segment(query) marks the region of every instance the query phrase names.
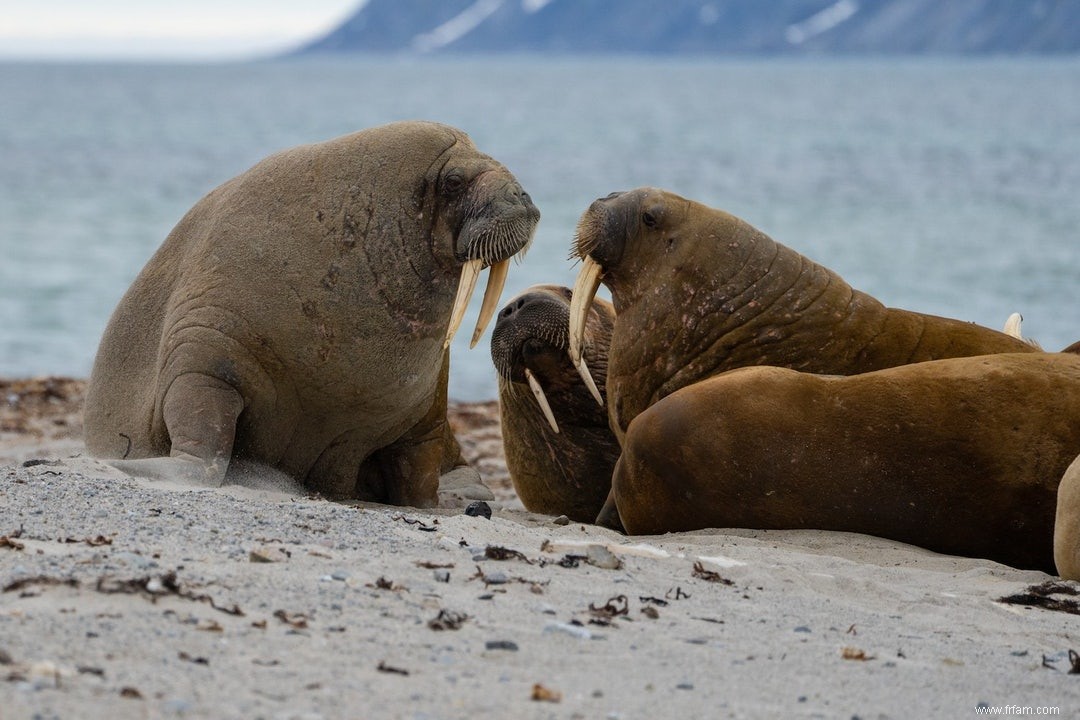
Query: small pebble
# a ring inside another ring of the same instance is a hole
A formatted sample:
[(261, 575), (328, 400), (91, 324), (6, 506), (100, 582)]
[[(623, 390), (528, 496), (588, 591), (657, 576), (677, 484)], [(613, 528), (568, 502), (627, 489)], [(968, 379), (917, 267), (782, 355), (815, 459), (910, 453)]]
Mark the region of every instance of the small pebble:
[(570, 523), (570, 519), (565, 515), (560, 515), (551, 520), (552, 524), (560, 526), (565, 526)]
[(519, 649), (517, 644), (512, 641), (504, 640), (495, 640), (485, 642), (485, 648), (488, 650), (499, 650), (516, 651)]
[(332, 579), (340, 581), (345, 581), (349, 576), (348, 572), (341, 570), (337, 570), (332, 573), (331, 576)]
[(491, 507), (487, 502), (481, 501), (475, 501), (466, 506), (465, 513), (467, 516), (482, 517), (486, 519), (490, 519), (492, 514)]
[(448, 583), (450, 580), (450, 574), (449, 570), (445, 569), (435, 569), (433, 575), (434, 573), (434, 578), (437, 582)]
[(585, 627), (564, 623), (550, 623), (543, 628), (545, 633), (557, 632), (569, 635), (578, 639), (586, 640), (592, 638), (592, 633)]
[(812, 632), (810, 628), (806, 626), (799, 626), (794, 628), (794, 632), (805, 633), (810, 633)]

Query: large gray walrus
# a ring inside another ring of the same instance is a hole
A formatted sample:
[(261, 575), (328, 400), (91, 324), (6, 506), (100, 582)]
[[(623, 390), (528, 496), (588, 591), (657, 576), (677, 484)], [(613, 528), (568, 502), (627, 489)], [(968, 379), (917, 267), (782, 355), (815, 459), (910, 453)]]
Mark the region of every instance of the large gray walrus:
[(277, 153), (209, 193), (184, 216), (123, 297), (104, 333), (89, 384), (85, 413), (86, 444), (91, 453), (132, 474), (221, 485), (232, 457), (275, 467), (325, 496), (421, 506), (436, 505), (440, 474), (464, 463), (446, 419), (449, 340), (457, 328), (482, 267), (493, 266), (473, 342), (496, 308), (510, 257), (527, 248), (539, 218), (538, 210), (507, 168), (477, 150), (467, 135), (451, 126), (404, 121)]
[(620, 450), (608, 425), (607, 414), (591, 392), (603, 393), (607, 350), (615, 315), (611, 304), (596, 298), (587, 317), (585, 356), (596, 377), (597, 388), (588, 389), (570, 362), (568, 354), (568, 324), (571, 290), (555, 285), (535, 285), (511, 299), (498, 314), (491, 336), (491, 353), (498, 379), (500, 417), (506, 462), (516, 493), (528, 510), (555, 515), (564, 514), (575, 521), (594, 522), (610, 490), (612, 473)]

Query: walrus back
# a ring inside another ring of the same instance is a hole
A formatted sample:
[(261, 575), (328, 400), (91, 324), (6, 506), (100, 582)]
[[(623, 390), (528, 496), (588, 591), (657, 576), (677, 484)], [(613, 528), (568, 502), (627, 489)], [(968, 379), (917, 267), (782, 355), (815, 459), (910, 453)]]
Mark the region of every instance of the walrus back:
[(168, 435), (155, 430), (156, 403), (158, 380), (158, 353), (166, 309), (178, 277), (178, 265), (187, 243), (187, 226), (193, 222), (194, 209), (181, 222), (147, 263), (117, 305), (102, 336), (89, 381), (84, 410), (84, 432), (87, 449), (94, 456), (106, 458), (142, 457), (169, 453)]

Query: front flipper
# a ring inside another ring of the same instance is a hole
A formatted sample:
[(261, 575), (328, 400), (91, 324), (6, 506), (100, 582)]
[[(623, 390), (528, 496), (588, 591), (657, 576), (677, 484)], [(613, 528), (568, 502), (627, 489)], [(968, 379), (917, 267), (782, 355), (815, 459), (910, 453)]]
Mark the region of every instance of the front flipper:
[(171, 446), (170, 457), (108, 460), (109, 464), (126, 473), (137, 476), (219, 488), (223, 484), (234, 444), (237, 419), (245, 406), (238, 390), (216, 377), (195, 373), (187, 373), (176, 377), (167, 391), (163, 402), (162, 415)]

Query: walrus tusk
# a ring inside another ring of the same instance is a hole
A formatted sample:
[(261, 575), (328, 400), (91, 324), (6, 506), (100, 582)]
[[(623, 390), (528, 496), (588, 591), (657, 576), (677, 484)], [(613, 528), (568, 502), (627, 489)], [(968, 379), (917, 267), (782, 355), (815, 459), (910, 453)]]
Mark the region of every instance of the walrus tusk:
[(549, 424), (555, 433), (559, 433), (559, 429), (551, 408), (542, 387), (531, 371), (526, 367), (525, 375), (530, 388), (539, 404), (542, 411)]
[(1023, 319), (1021, 314), (1017, 312), (1013, 312), (1007, 319), (1002, 332), (1010, 336), (1018, 339), (1022, 339), (1021, 328), (1022, 321)]
[(596, 385), (586, 364), (583, 357), (576, 367), (579, 374), (592, 395), (602, 408), (604, 404), (602, 396)]
[(463, 266), (458, 287), (444, 344), (444, 349), (449, 346), (460, 325), (476, 285), (478, 278), (483, 266), (483, 259), (469, 260)]
[(509, 269), (510, 262), (508, 258), (492, 266), (491, 266), (483, 299), (476, 326), (469, 345), (470, 349), (474, 348), (496, 310), (501, 295), (503, 290)]
[(569, 313), (569, 352), (572, 363), (598, 403), (603, 406), (602, 397), (589, 372), (583, 356), (584, 337), (588, 312), (598, 289), (603, 270), (602, 266), (590, 257), (584, 257), (583, 266), (575, 281)]

